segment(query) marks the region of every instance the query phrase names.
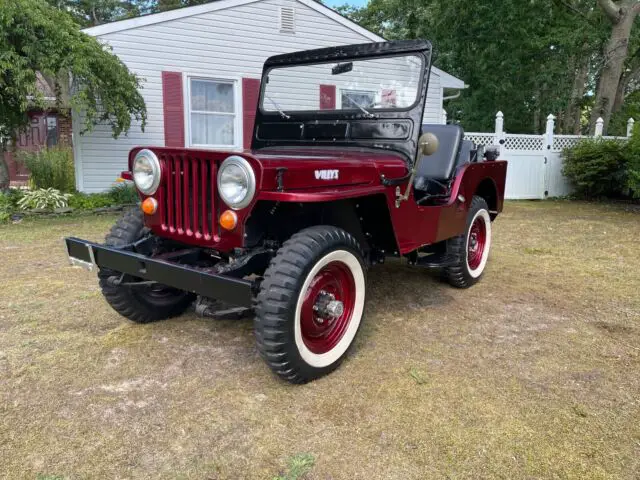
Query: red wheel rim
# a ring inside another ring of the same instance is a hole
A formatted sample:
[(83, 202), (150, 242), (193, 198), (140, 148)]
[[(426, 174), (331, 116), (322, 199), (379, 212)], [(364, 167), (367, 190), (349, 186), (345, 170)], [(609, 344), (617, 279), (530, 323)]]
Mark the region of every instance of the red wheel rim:
[[(331, 351), (339, 342), (343, 336), (351, 320), (355, 306), (356, 290), (354, 277), (349, 267), (341, 261), (334, 261), (324, 266), (314, 277), (305, 293), (300, 315), (301, 336), (308, 349), (315, 354), (322, 354)], [(330, 315), (326, 308), (329, 302), (340, 302), (342, 306), (342, 313), (334, 316)]]
[(475, 219), (470, 229), (467, 244), (467, 261), (468, 265), (471, 270), (476, 270), (481, 264), (486, 245), (487, 237), (487, 231), (484, 216), (478, 215)]

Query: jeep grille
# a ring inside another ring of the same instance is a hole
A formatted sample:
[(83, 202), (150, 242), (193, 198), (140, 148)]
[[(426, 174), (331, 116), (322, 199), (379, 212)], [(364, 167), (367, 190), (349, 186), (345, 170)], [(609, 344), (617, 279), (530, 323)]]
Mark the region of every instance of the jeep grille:
[(209, 240), (217, 233), (216, 212), (216, 183), (217, 165), (212, 159), (198, 158), (185, 154), (160, 154), (160, 160), (164, 174), (159, 201), (161, 208), (162, 229), (172, 233), (189, 237), (202, 238)]

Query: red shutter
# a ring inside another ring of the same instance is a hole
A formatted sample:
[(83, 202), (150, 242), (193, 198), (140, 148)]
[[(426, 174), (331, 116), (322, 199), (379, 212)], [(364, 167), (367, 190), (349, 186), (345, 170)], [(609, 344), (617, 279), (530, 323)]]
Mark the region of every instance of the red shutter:
[(164, 128), (165, 146), (170, 147), (185, 147), (184, 128), (184, 109), (182, 79), (182, 73), (163, 71), (162, 76), (163, 105), (164, 119)]
[(336, 107), (336, 85), (322, 85), (321, 83), (320, 87), (320, 102), (319, 102), (321, 110), (334, 110)]
[(252, 140), (253, 138), (254, 126), (260, 90), (260, 79), (246, 78), (242, 78), (242, 85), (243, 111), (243, 146), (247, 149), (251, 148)]

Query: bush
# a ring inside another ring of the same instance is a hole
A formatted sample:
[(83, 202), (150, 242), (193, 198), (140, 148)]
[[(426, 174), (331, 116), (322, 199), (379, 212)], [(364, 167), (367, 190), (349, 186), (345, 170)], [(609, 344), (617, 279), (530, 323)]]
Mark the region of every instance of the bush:
[(51, 188), (42, 189), (26, 191), (23, 196), (18, 202), (18, 207), (23, 210), (35, 209), (52, 210), (58, 208), (63, 208), (68, 206), (68, 198), (72, 195), (68, 194), (62, 194), (59, 190)]
[(25, 164), (30, 173), (29, 181), (32, 189), (47, 189), (51, 188), (56, 189), (62, 192), (72, 192), (75, 188), (75, 181), (73, 155), (71, 149), (67, 147), (54, 147), (40, 150), (39, 152), (20, 152), (18, 159)]
[(597, 139), (582, 141), (575, 146), (563, 151), (564, 161), (563, 173), (573, 185), (577, 196), (588, 198), (609, 197), (620, 197), (627, 193), (628, 166), (631, 153), (635, 148), (635, 144), (613, 140)]
[(18, 210), (18, 203), (23, 195), (22, 191), (18, 189), (10, 189), (5, 192), (0, 192), (0, 224), (4, 223), (10, 219), (11, 214)]
[(98, 208), (102, 208), (119, 205), (136, 204), (139, 199), (138, 194), (132, 183), (122, 183), (114, 186), (108, 192), (102, 193), (88, 194), (77, 192), (70, 196), (69, 201), (69, 206), (75, 209), (84, 210), (89, 210)]
[(69, 207), (79, 210), (91, 210), (97, 208), (104, 208), (113, 205), (113, 200), (108, 193), (87, 194), (78, 192), (75, 192), (69, 198), (68, 203)]
[(139, 200), (139, 196), (137, 191), (133, 183), (127, 182), (117, 184), (111, 188), (108, 194), (113, 200), (117, 205), (136, 204)]
[(640, 124), (635, 127), (632, 136), (628, 143), (627, 166), (627, 185), (632, 196), (636, 198), (640, 198)]

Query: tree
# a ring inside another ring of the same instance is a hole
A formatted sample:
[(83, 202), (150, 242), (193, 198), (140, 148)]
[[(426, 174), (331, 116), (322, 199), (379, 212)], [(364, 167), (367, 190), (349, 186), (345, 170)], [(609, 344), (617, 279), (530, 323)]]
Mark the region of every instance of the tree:
[(612, 0), (598, 0), (598, 4), (608, 19), (611, 25), (610, 34), (605, 46), (603, 54), (604, 59), (598, 82), (595, 103), (591, 113), (590, 125), (594, 125), (599, 116), (604, 119), (604, 128), (607, 129), (615, 106), (620, 109), (622, 102), (627, 80), (623, 74), (624, 65), (628, 55), (630, 38), (635, 20), (640, 12), (640, 0), (623, 0), (616, 2)]
[(411, 0), (371, 0), (366, 8), (340, 7), (339, 11), (364, 26), (387, 38), (427, 38), (433, 41), (435, 65), (463, 79), (469, 86), (459, 98), (446, 104), (450, 119), (462, 122), (466, 129), (479, 130), (492, 129), (495, 111), (502, 110), (509, 119), (509, 131), (526, 133), (543, 131), (546, 115), (552, 111), (567, 121), (567, 129), (580, 128), (581, 107), (585, 93), (591, 89), (593, 52), (600, 50), (602, 33), (601, 19), (592, 13), (594, 0), (503, 0), (496, 11), (496, 2), (492, 0), (433, 0), (426, 2)]
[[(146, 110), (144, 101), (139, 91), (140, 82), (117, 57), (95, 39), (81, 32), (70, 15), (39, 0), (0, 0), (0, 138), (11, 138), (28, 123), (27, 113), (31, 109), (45, 106), (42, 96), (36, 87), (37, 72), (41, 72), (53, 85), (59, 107), (68, 107), (82, 114), (83, 132), (89, 130), (98, 123), (111, 125), (114, 138), (128, 131), (134, 119), (143, 130), (146, 120)], [(0, 158), (0, 188), (6, 188), (9, 182), (3, 154)]]
[(77, 23), (84, 27), (89, 27), (120, 20), (135, 17), (151, 11), (152, 3), (148, 0), (47, 0), (47, 2), (53, 6), (70, 14)]

